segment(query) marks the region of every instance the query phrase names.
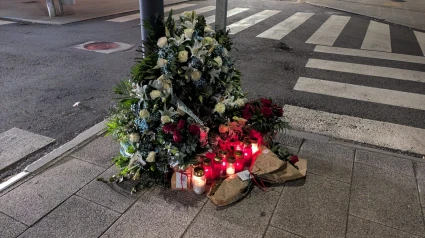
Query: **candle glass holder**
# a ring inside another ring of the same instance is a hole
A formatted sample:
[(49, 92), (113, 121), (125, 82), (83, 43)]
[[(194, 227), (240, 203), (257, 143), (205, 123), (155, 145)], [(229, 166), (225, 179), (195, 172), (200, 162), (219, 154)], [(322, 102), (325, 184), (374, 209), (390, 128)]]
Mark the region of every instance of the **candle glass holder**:
[(206, 179), (204, 169), (200, 167), (196, 167), (194, 170), (194, 172), (192, 178), (193, 189), (196, 194), (201, 194), (205, 192), (206, 183)]
[(203, 167), (206, 179), (207, 179), (207, 182), (212, 180), (213, 178), (213, 170), (211, 162), (212, 161), (208, 158), (204, 158), (203, 163)]
[(218, 179), (223, 175), (224, 175), (225, 170), (223, 168), (223, 162), (221, 157), (216, 156), (214, 159), (213, 168), (213, 177), (214, 179)]
[(259, 151), (259, 147), (258, 140), (256, 139), (251, 139), (251, 143), (252, 153), (254, 155)]
[(242, 150), (239, 150), (235, 151), (235, 167), (236, 173), (242, 171), (244, 168), (245, 163), (244, 159), (244, 155)]
[(226, 173), (227, 175), (231, 175), (235, 174), (236, 170), (235, 165), (235, 161), (236, 161), (234, 157), (229, 157), (227, 163)]
[(251, 143), (248, 138), (248, 140), (244, 141), (244, 148), (243, 153), (244, 151), (244, 157), (245, 163), (244, 167), (250, 167), (252, 162), (252, 148)]

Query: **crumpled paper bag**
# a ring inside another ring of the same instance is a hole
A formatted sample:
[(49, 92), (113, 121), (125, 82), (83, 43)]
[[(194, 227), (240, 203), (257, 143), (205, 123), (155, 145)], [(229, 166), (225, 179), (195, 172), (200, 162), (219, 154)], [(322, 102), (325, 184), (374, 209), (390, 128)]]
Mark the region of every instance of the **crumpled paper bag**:
[(238, 175), (235, 174), (230, 176), (224, 180), (217, 181), (213, 183), (208, 194), (209, 199), (217, 206), (225, 206), (238, 201), (244, 197), (248, 194), (251, 186), (250, 180), (243, 181)]

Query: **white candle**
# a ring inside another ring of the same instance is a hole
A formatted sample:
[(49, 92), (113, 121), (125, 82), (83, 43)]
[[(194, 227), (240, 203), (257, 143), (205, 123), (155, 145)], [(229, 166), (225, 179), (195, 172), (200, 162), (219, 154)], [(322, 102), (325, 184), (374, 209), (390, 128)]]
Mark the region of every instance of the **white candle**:
[(204, 193), (205, 190), (206, 180), (202, 177), (193, 176), (193, 189), (196, 194), (200, 194)]
[(235, 174), (235, 168), (234, 167), (230, 167), (230, 166), (226, 169), (226, 173), (229, 175)]
[(255, 154), (258, 150), (258, 143), (252, 143), (251, 147), (252, 145), (251, 149), (252, 147), (252, 154)]

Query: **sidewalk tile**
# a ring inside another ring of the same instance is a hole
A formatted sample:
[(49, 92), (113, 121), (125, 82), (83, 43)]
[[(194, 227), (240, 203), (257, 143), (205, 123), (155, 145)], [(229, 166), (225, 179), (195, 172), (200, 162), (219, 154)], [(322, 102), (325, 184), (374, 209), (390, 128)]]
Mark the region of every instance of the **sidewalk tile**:
[(414, 176), (413, 166), (411, 161), (403, 158), (392, 156), (384, 154), (366, 151), (361, 150), (357, 150), (356, 154), (355, 161), (356, 162), (368, 165), (387, 170), (391, 172), (401, 173), (410, 176)]
[(392, 227), (413, 234), (423, 234), (424, 230), (424, 226), (415, 179), (415, 178), (398, 173), (391, 172), (366, 165), (355, 163), (351, 193), (350, 214), (372, 221)]
[(425, 163), (421, 163), (417, 162), (415, 163), (414, 163), (416, 174), (416, 178), (419, 190), (419, 192), (421, 200), (421, 204), (425, 209)]
[(241, 201), (233, 205), (226, 207), (218, 207), (209, 201), (207, 203), (201, 211), (187, 231), (184, 237), (186, 238), (193, 237), (200, 237), (200, 233), (204, 238), (213, 238), (218, 237), (223, 238), (230, 237), (228, 238), (262, 237), (267, 227), (269, 221), (280, 195), (281, 188), (277, 188), (273, 191), (263, 192), (262, 190), (255, 188), (250, 195), (249, 195)]
[(298, 236), (280, 229), (270, 226), (269, 226), (265, 235), (264, 238), (301, 238), (301, 236)]
[(284, 133), (279, 133), (276, 138), (276, 141), (280, 143), (280, 145), (286, 148), (292, 153), (297, 154), (300, 146), (301, 146), (303, 139), (299, 137), (295, 137), (288, 135)]
[(349, 216), (348, 223), (347, 234), (346, 238), (363, 238), (367, 237), (382, 238), (419, 238), (417, 236), (410, 234), (376, 223), (359, 218), (353, 216)]
[(348, 184), (312, 174), (307, 174), (306, 180), (298, 180), (286, 183), (282, 195), (270, 224), (274, 226), (304, 237), (344, 237), (349, 203), (349, 193), (350, 187)]
[(119, 153), (119, 143), (113, 140), (111, 136), (103, 137), (105, 136), (100, 136), (82, 148), (71, 154), (71, 156), (75, 157), (82, 160), (92, 163), (105, 168), (109, 168), (113, 163), (111, 159)]
[(14, 238), (18, 236), (20, 234), (27, 229), (27, 226), (5, 215), (1, 213), (0, 214), (0, 237), (3, 238)]
[(125, 238), (136, 237), (159, 237), (163, 238), (168, 237), (172, 238), (176, 237), (180, 237), (204, 204), (201, 200), (205, 196), (199, 196), (190, 191), (168, 190), (156, 187), (148, 191), (116, 222), (112, 226), (102, 237), (106, 238), (127, 237)]
[(96, 166), (83, 161), (67, 157), (56, 163), (40, 174), (29, 180), (17, 188), (11, 191), (0, 198), (0, 211), (28, 225), (32, 225), (50, 211), (98, 175), (103, 172), (102, 168)]
[(84, 199), (76, 196), (72, 196), (66, 201), (32, 227), (22, 234), (19, 238), (48, 237), (70, 237), (78, 238), (85, 237), (83, 238), (97, 237), (105, 231), (120, 215), (120, 214)]
[[(77, 196), (78, 195), (96, 203), (100, 204), (115, 211), (122, 213), (129, 207), (142, 195), (143, 195), (143, 191), (139, 191), (138, 193), (134, 194), (130, 193), (131, 189), (135, 186), (137, 182), (132, 180), (123, 182), (118, 184), (112, 183), (106, 183), (94, 180), (77, 192)], [(119, 169), (114, 165), (98, 177), (103, 177), (106, 181), (112, 176), (118, 173)]]
[(352, 170), (354, 157), (354, 149), (349, 147), (330, 143), (320, 142), (309, 140), (305, 141), (300, 150), (299, 157), (303, 158), (308, 160), (308, 170), (312, 173), (320, 175), (343, 182), (350, 183), (351, 179)]

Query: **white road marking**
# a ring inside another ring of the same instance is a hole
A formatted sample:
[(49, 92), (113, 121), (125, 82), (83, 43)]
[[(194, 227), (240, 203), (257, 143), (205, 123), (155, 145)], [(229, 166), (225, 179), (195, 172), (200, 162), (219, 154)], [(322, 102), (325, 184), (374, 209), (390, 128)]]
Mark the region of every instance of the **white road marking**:
[[(358, 49), (354, 49), (334, 47), (326, 46), (319, 46), (319, 45), (315, 47), (314, 51), (317, 52), (333, 54), (353, 56), (372, 58), (389, 60), (407, 62), (412, 63), (425, 64), (425, 57), (408, 55), (393, 53), (373, 51), (362, 50)], [(425, 33), (424, 36), (425, 38)]]
[(370, 21), (369, 27), (368, 28), (364, 39), (362, 44), (361, 49), (379, 51), (390, 52), (392, 51), (391, 47), (390, 30), (389, 25), (373, 21)]
[(346, 25), (350, 19), (350, 17), (344, 16), (331, 15), (329, 18), (306, 42), (306, 43), (319, 45), (323, 45), (332, 46)]
[(280, 12), (281, 11), (273, 10), (265, 10), (261, 12), (260, 12), (249, 17), (243, 19), (239, 21), (228, 26), (228, 29), (230, 29), (230, 34), (235, 34), (248, 28), (272, 16)]
[[(114, 22), (118, 22), (120, 23), (129, 21), (141, 18), (139, 13), (136, 14), (134, 14), (120, 17), (107, 20), (106, 21)], [(178, 5), (166, 7), (164, 9), (164, 13), (171, 11), (171, 9), (176, 10), (192, 6), (197, 5), (195, 4), (180, 4)], [(164, 16), (167, 17), (167, 15)]]
[(337, 138), (375, 145), (404, 151), (408, 151), (420, 154), (425, 154), (425, 129), (417, 128), (391, 123), (361, 118), (331, 113), (288, 105), (284, 105), (285, 116), (293, 129), (315, 133)]
[(425, 33), (414, 31), (415, 34), (418, 42), (422, 51), (424, 56), (425, 56)]
[(278, 24), (264, 32), (258, 35), (257, 37), (262, 38), (264, 38), (276, 40), (280, 40), (292, 31), (302, 24), (312, 16), (315, 14), (313, 13), (306, 13), (298, 12)]
[(402, 107), (423, 110), (425, 110), (425, 95), (399, 91), (363, 86), (330, 81), (316, 79), (310, 78), (300, 77), (295, 85), (294, 90), (307, 92), (325, 95), (337, 97), (357, 100), (383, 104)]
[[(214, 10), (215, 10), (216, 7), (214, 6), (205, 6), (207, 7), (203, 7), (198, 9), (191, 10), (194, 11), (195, 11), (197, 15), (201, 15), (200, 14)], [(180, 14), (176, 14), (171, 17), (175, 20), (179, 20), (180, 18), (179, 19)]]
[(15, 23), (15, 22), (6, 21), (0, 20), (0, 25), (3, 25)]
[[(227, 17), (231, 17), (232, 16), (243, 12), (249, 10), (249, 8), (236, 8), (229, 10), (227, 13)], [(206, 24), (210, 24), (215, 22), (215, 15), (211, 16), (205, 18), (206, 22)]]
[(425, 83), (425, 72), (394, 68), (367, 65), (350, 63), (341, 62), (324, 60), (316, 59), (309, 59), (307, 63), (306, 67), (333, 71), (351, 73), (370, 76), (383, 77), (404, 80), (420, 82)]

